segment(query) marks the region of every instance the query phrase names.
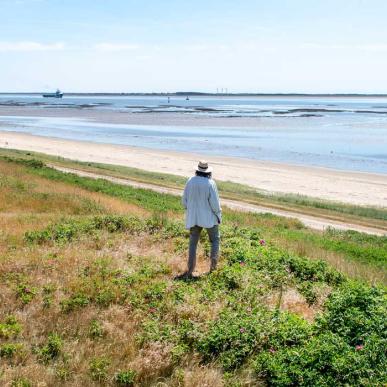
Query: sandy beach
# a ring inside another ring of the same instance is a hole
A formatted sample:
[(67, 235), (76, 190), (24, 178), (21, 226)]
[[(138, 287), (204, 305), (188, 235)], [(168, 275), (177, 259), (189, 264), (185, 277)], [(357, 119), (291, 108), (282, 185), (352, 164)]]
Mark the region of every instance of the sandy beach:
[[(226, 157), (206, 157), (214, 167), (214, 178), (225, 181), (231, 181), (251, 186), (264, 191), (300, 194), (314, 197), (360, 205), (370, 205), (387, 207), (387, 176), (379, 174), (340, 171), (324, 168), (299, 166)], [(155, 150), (135, 147), (66, 140), (30, 135), (21, 133), (0, 131), (0, 147), (34, 151), (68, 158), (81, 161), (88, 161), (122, 165), (151, 171), (169, 173), (187, 177), (191, 175), (198, 159), (204, 157), (199, 154)]]

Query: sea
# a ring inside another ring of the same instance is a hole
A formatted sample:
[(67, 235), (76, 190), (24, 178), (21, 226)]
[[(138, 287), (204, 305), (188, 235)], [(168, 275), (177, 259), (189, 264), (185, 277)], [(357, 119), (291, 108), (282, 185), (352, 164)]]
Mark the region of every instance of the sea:
[[(0, 129), (58, 138), (168, 150), (278, 162), (298, 165), (315, 166), (344, 170), (387, 174), (387, 97), (262, 96), (258, 97), (220, 96), (166, 96), (65, 96), (61, 99), (49, 99), (36, 95), (1, 94), (0, 99)], [(64, 109), (74, 108), (81, 110), (137, 115), (139, 124), (112, 123), (66, 115), (59, 117), (46, 114), (51, 108)], [(150, 124), (142, 124), (141, 118), (152, 114), (159, 118), (161, 113), (164, 121), (160, 125), (156, 119)], [(17, 107), (33, 108), (34, 114), (30, 116), (17, 115)], [(198, 118), (207, 118), (204, 125), (194, 123)], [(12, 107), (12, 115), (3, 115), (8, 107)], [(175, 118), (184, 117), (184, 124)]]

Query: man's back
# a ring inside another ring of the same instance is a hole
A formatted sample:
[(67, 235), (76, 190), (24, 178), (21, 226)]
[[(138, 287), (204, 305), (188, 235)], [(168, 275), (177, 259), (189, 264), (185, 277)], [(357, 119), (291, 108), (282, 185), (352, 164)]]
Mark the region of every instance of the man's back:
[(190, 238), (188, 260), (188, 271), (178, 278), (192, 278), (193, 273), (196, 265), (196, 255), (197, 247), (202, 229), (206, 229), (211, 245), (210, 259), (211, 261), (210, 271), (216, 270), (219, 254), (220, 240), (219, 225), (221, 222), (221, 211), (218, 192), (216, 184), (212, 178), (212, 169), (206, 161), (199, 161), (194, 177), (191, 178), (187, 181), (182, 199), (182, 203), (186, 211), (186, 228), (190, 230)]
[(186, 227), (190, 228), (194, 226), (198, 226), (206, 228), (210, 228), (219, 223), (221, 219), (221, 211), (218, 193), (215, 181), (210, 178), (199, 176), (195, 176), (188, 179), (184, 192), (182, 202), (187, 211), (186, 212)]

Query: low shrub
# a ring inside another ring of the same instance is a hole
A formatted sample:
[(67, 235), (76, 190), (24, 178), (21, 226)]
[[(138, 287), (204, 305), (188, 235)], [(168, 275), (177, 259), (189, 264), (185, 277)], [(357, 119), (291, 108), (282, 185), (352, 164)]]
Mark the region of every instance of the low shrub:
[(134, 385), (136, 376), (136, 372), (132, 370), (128, 370), (124, 371), (118, 371), (114, 377), (114, 382), (119, 386), (125, 386), (129, 387)]
[(0, 357), (9, 358), (11, 358), (15, 356), (18, 352), (22, 350), (23, 346), (22, 344), (14, 344), (10, 343), (8, 344), (0, 345)]
[(136, 336), (136, 340), (140, 347), (144, 346), (146, 343), (153, 342), (168, 342), (172, 343), (178, 341), (177, 334), (175, 326), (169, 323), (156, 320), (157, 319), (149, 319), (144, 321), (141, 325), (141, 330)]
[(11, 383), (11, 387), (32, 387), (32, 382), (26, 378), (22, 377), (16, 377)]
[(105, 332), (102, 325), (98, 320), (94, 319), (90, 322), (88, 334), (90, 338), (94, 339), (103, 337), (105, 334)]
[(101, 383), (107, 381), (108, 377), (108, 367), (110, 366), (110, 362), (107, 358), (103, 357), (95, 357), (90, 361), (89, 366), (89, 372), (92, 379), (92, 380), (97, 381)]
[(16, 157), (1, 156), (1, 159), (10, 162), (26, 166), (27, 167), (35, 169), (40, 169), (44, 167), (45, 167), (45, 165), (41, 160), (35, 159), (15, 158)]
[[(255, 370), (259, 376), (265, 378), (269, 386), (360, 386), (383, 385), (386, 381), (385, 366), (387, 358), (383, 349), (386, 343), (376, 340), (361, 348), (348, 345), (338, 334), (328, 332), (312, 338), (305, 345), (298, 347), (282, 348), (277, 351), (271, 350), (259, 354), (255, 362)], [(375, 350), (378, 355), (373, 354)]]
[(84, 234), (88, 235), (100, 230), (105, 230), (112, 233), (117, 232), (128, 232), (132, 234), (137, 234), (142, 232), (146, 232), (150, 234), (161, 233), (160, 236), (169, 238), (171, 237), (185, 235), (186, 232), (180, 223), (173, 222), (169, 222), (164, 225), (153, 218), (142, 220), (138, 218), (130, 216), (112, 215), (98, 215), (90, 218), (86, 218), (81, 220), (77, 219), (67, 219), (55, 224), (51, 224), (45, 229), (38, 231), (29, 231), (25, 233), (25, 240), (30, 243), (36, 243), (40, 244), (48, 242), (52, 242), (63, 243), (70, 242), (76, 238)]
[(61, 337), (57, 334), (55, 333), (51, 333), (48, 337), (47, 343), (42, 347), (38, 350), (38, 357), (43, 363), (47, 363), (51, 360), (57, 358), (60, 353), (63, 346), (63, 341)]
[(325, 303), (325, 312), (317, 320), (317, 329), (322, 332), (330, 331), (336, 333), (350, 345), (362, 345), (369, 335), (376, 333), (386, 340), (387, 336), (387, 320), (386, 293), (382, 288), (372, 287), (356, 282), (350, 281), (332, 292)]
[(61, 301), (60, 304), (62, 311), (67, 313), (86, 306), (89, 305), (90, 301), (90, 297), (80, 293), (75, 293), (68, 298)]
[(262, 347), (267, 341), (267, 326), (270, 315), (267, 311), (256, 309), (250, 311), (242, 310), (233, 310), (225, 309), (215, 321), (211, 322), (208, 330), (199, 341), (197, 345), (197, 350), (202, 354), (204, 361), (211, 361), (218, 359), (225, 370), (231, 370), (239, 367), (244, 361), (249, 356), (260, 347)]
[(20, 333), (22, 328), (15, 316), (11, 315), (10, 315), (5, 318), (3, 322), (0, 322), (0, 338), (4, 338), (6, 339), (10, 338), (15, 337)]
[(271, 321), (267, 328), (267, 341), (265, 345), (265, 349), (274, 350), (280, 349), (286, 347), (292, 347), (306, 343), (309, 340), (313, 333), (312, 325), (299, 316), (291, 313), (283, 312), (273, 319)]
[(337, 285), (344, 281), (344, 277), (341, 273), (334, 269), (329, 266), (325, 261), (319, 260), (313, 260), (305, 258), (287, 254), (286, 253), (282, 255), (280, 262), (287, 266), (288, 270), (300, 281), (325, 282), (332, 285)]
[(309, 306), (310, 306), (316, 303), (318, 298), (317, 294), (312, 283), (310, 282), (302, 282), (297, 288), (300, 293), (305, 297), (305, 299)]
[(26, 283), (19, 283), (17, 286), (16, 291), (17, 297), (21, 300), (23, 304), (27, 304), (30, 303), (35, 296), (37, 292), (37, 288), (33, 287)]
[(42, 290), (43, 306), (44, 308), (48, 308), (52, 305), (53, 299), (53, 295), (56, 289), (56, 287), (55, 286), (51, 284), (46, 284), (48, 285), (43, 286)]

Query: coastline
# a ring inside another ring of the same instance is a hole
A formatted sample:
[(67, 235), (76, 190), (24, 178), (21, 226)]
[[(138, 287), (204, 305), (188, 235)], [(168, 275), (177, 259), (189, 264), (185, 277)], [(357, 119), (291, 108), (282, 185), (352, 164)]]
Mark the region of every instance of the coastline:
[(366, 205), (387, 207), (387, 176), (381, 174), (336, 170), (320, 167), (300, 166), (274, 162), (214, 156), (209, 157), (198, 154), (173, 151), (165, 151), (122, 145), (105, 144), (61, 139), (0, 130), (0, 147), (39, 152), (80, 161), (86, 161), (127, 166), (154, 172), (169, 173), (186, 177), (191, 176), (198, 159), (205, 158), (214, 166), (214, 178), (223, 181), (230, 181), (251, 186), (258, 189), (274, 193), (300, 194), (312, 197), (358, 205)]

